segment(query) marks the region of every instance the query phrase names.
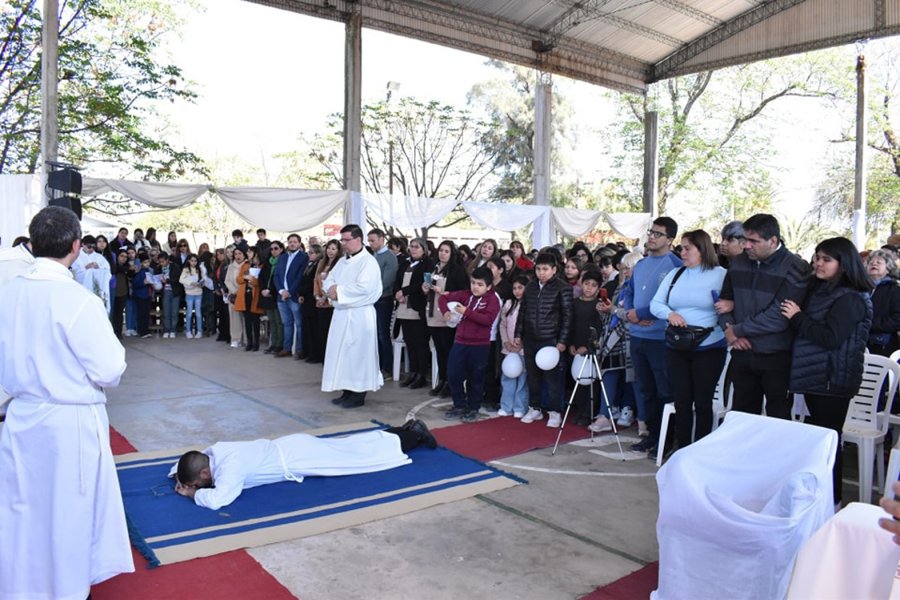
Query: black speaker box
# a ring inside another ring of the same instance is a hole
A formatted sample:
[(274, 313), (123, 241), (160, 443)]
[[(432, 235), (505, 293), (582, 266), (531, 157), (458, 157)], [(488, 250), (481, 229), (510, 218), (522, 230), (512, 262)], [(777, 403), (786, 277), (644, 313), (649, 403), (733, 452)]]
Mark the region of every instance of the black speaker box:
[(67, 168), (56, 171), (52, 171), (48, 173), (48, 188), (55, 190), (60, 191), (66, 194), (73, 194), (80, 195), (82, 191), (82, 176), (77, 170)]
[(51, 199), (49, 202), (49, 206), (56, 206), (72, 210), (81, 221), (82, 217), (82, 207), (80, 199), (70, 196), (62, 196), (62, 197)]

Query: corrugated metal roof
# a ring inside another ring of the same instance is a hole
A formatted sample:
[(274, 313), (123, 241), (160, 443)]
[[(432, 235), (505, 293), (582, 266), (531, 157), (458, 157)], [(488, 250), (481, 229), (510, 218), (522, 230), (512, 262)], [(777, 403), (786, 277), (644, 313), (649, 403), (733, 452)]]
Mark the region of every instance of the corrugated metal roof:
[(257, 3), (343, 22), (355, 7), (360, 9), (363, 26), (436, 43), (626, 91), (644, 92), (648, 83), (676, 75), (698, 71), (900, 33), (900, 0), (247, 0)]

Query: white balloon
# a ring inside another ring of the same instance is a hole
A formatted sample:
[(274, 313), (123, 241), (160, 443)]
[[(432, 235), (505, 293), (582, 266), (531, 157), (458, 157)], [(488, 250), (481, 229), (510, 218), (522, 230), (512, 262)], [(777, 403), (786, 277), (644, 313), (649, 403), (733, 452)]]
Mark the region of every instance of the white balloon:
[(461, 320), (462, 316), (461, 314), (455, 311), (455, 309), (460, 303), (455, 301), (447, 302), (448, 310), (451, 314), (451, 319), (447, 323), (448, 327), (454, 328), (458, 325)]
[(501, 368), (504, 375), (511, 379), (515, 379), (520, 376), (524, 369), (524, 365), (520, 356), (514, 353), (510, 353), (503, 359)]
[(590, 355), (585, 356), (577, 355), (573, 357), (571, 368), (571, 375), (578, 385), (590, 385), (592, 381), (596, 380), (596, 374), (593, 363)]
[(554, 369), (559, 363), (560, 354), (556, 347), (552, 346), (547, 346), (540, 349), (535, 356), (535, 361), (538, 367), (546, 371)]

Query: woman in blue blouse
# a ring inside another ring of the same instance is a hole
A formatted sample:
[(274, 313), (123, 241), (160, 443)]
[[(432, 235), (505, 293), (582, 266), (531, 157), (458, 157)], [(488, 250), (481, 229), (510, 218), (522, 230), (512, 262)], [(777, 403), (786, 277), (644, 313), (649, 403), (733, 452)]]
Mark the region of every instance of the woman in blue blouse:
[(719, 264), (716, 252), (709, 235), (703, 229), (684, 233), (681, 242), (683, 267), (670, 271), (662, 281), (650, 305), (650, 310), (657, 318), (667, 320), (670, 326), (696, 326), (714, 329), (697, 347), (691, 350), (667, 349), (667, 368), (670, 387), (676, 410), (675, 418), (678, 447), (683, 448), (691, 443), (693, 428), (695, 441), (711, 432), (713, 415), (712, 402), (717, 382), (723, 368), (727, 349), (724, 334), (718, 324), (718, 317), (714, 307), (715, 298), (721, 289), (726, 272)]

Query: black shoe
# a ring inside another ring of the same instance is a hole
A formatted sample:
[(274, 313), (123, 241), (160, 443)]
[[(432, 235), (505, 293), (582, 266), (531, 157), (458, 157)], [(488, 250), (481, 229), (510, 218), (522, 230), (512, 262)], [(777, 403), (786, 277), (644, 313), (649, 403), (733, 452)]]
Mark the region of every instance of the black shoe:
[(351, 393), (344, 401), (340, 406), (347, 409), (359, 407), (364, 405), (365, 395), (364, 393)]
[(648, 437), (643, 439), (639, 442), (631, 445), (631, 450), (639, 452), (647, 452), (653, 449), (657, 446), (657, 440)]
[(436, 440), (427, 427), (425, 423), (420, 420), (414, 420), (409, 428), (409, 430), (417, 434), (419, 443), (426, 445), (430, 449), (434, 449), (438, 446)]
[(247, 352), (249, 352), (253, 350), (253, 346), (250, 344), (249, 344), (245, 347), (244, 351)]
[(444, 413), (443, 419), (449, 421), (461, 419), (466, 412), (465, 408), (455, 408), (455, 407)]
[(277, 350), (273, 349), (275, 348), (269, 347), (264, 350), (265, 355), (266, 354), (271, 354)]
[(440, 391), (439, 396), (441, 398), (448, 398), (452, 397), (452, 392), (450, 388), (449, 383), (444, 383), (444, 384)]
[(416, 374), (412, 373), (410, 374), (409, 374), (399, 383), (400, 387), (407, 387), (415, 380), (416, 376)]
[(347, 392), (343, 392), (341, 396), (332, 399), (330, 403), (337, 405), (342, 405), (344, 401), (348, 399), (349, 395)]
[(429, 391), (429, 395), (433, 397), (439, 396), (443, 387), (447, 384), (443, 381), (438, 381), (436, 385)]
[(416, 376), (413, 380), (408, 386), (409, 389), (417, 389), (421, 388), (425, 386), (427, 382), (424, 376), (420, 374)]
[(476, 410), (467, 410), (462, 416), (461, 420), (465, 423), (471, 423), (477, 421), (479, 417), (479, 412), (476, 408)]

